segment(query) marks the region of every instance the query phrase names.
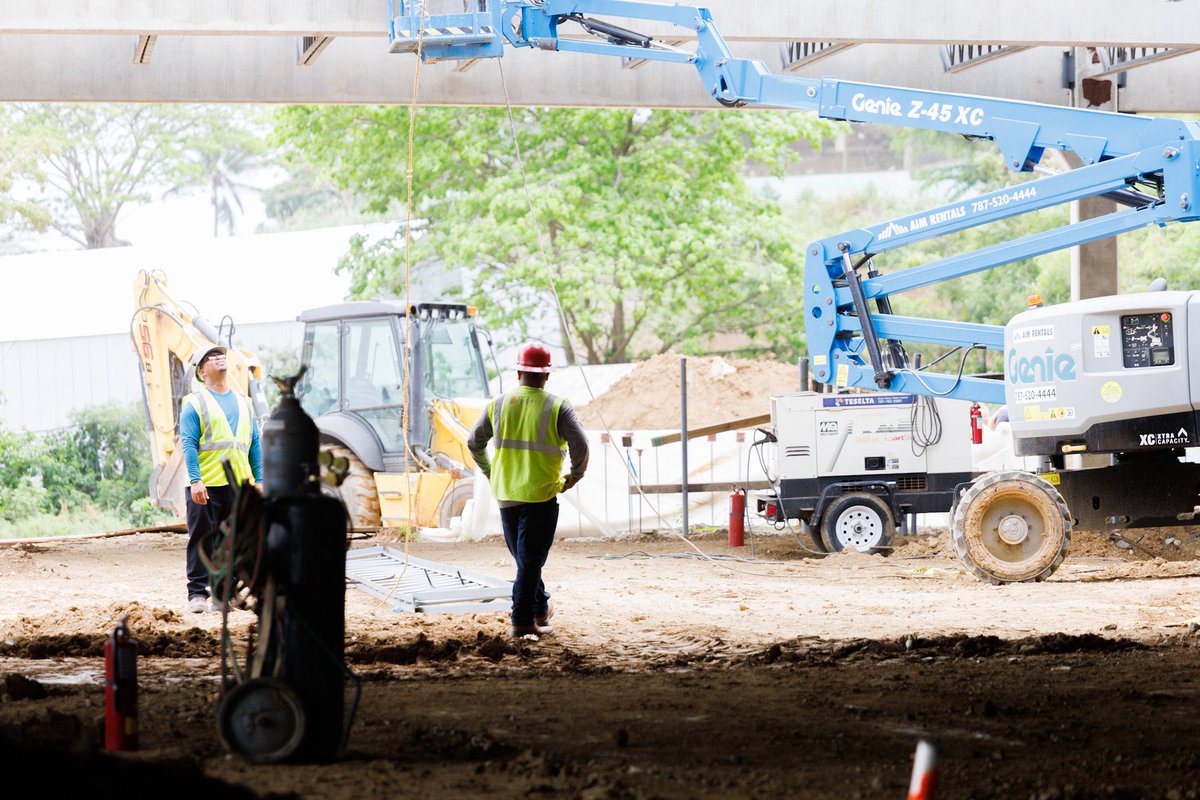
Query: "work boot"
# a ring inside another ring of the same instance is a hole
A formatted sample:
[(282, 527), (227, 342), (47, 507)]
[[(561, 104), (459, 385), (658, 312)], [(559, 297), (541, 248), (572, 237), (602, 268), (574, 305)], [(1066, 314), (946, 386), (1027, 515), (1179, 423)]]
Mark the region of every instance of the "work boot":
[(188, 602), (188, 611), (192, 613), (205, 613), (209, 608), (209, 602), (207, 597), (203, 595), (194, 595), (189, 597)]
[(548, 602), (547, 607), (544, 612), (534, 617), (534, 625), (541, 627), (549, 627), (549, 620), (554, 616), (554, 609), (553, 604)]
[(526, 636), (545, 637), (554, 636), (554, 631), (553, 627), (534, 624), (532, 625), (513, 625), (511, 629), (511, 636), (514, 638), (522, 638)]

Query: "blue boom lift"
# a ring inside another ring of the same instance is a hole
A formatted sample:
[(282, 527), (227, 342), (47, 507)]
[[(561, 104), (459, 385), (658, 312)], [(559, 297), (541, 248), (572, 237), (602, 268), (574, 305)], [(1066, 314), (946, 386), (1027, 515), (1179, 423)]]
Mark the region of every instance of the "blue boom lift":
[[(419, 52), (425, 61), (502, 57), (507, 46), (691, 64), (717, 103), (814, 111), (823, 118), (937, 130), (994, 142), (1013, 172), (1032, 172), (1048, 148), (1076, 154), (1082, 167), (816, 241), (807, 247), (803, 310), (814, 378), (826, 384), (1009, 405), (1016, 454), (1038, 457), (1037, 472), (1003, 471), (982, 476), (962, 488), (952, 512), (952, 532), (959, 558), (979, 577), (998, 583), (1045, 579), (1065, 558), (1072, 529), (1111, 529), (1188, 524), (1200, 513), (1200, 466), (1183, 461), (1184, 450), (1197, 444), (1200, 397), (1200, 325), (1187, 326), (1192, 312), (1200, 312), (1200, 292), (1166, 290), (1074, 302), (1021, 312), (1006, 326), (906, 317), (893, 313), (893, 298), (900, 293), (1148, 226), (1197, 220), (1200, 194), (1200, 124), (1186, 122), (835, 80), (773, 75), (761, 61), (734, 57), (705, 8), (624, 0), (464, 0), (462, 13), (432, 13), (435, 0), (389, 0), (389, 28), (392, 52)], [(1112, 198), (1122, 207), (1113, 213), (886, 274), (872, 267), (877, 254), (1002, 219), (1093, 196)], [(940, 373), (914, 366), (905, 344), (916, 342), (963, 349), (958, 370)], [(608, 22), (604, 17), (670, 24), (696, 38), (692, 50)], [(977, 348), (1004, 352), (1005, 378), (963, 375), (966, 354)]]

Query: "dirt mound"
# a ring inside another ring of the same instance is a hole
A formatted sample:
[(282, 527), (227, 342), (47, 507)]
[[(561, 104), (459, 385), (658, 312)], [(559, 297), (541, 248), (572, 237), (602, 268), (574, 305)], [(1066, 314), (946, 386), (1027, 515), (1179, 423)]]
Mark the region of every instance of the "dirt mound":
[[(129, 629), (137, 641), (139, 654), (172, 657), (207, 657), (218, 653), (218, 642), (213, 633), (194, 626), (175, 610), (150, 606), (135, 602), (113, 604), (101, 610), (83, 609), (73, 606), (60, 613), (34, 617), (26, 616), (18, 617), (0, 626), (0, 656), (26, 658), (79, 657), (99, 657), (104, 655), (104, 643), (121, 617), (126, 616)], [(237, 636), (243, 639), (246, 625), (254, 618), (248, 614), (240, 614), (230, 622)]]
[[(770, 412), (770, 396), (800, 390), (797, 365), (777, 362), (711, 357), (688, 357), (688, 425), (692, 428)], [(677, 429), (680, 424), (680, 367), (678, 354), (661, 354), (641, 363), (594, 401), (578, 408), (577, 412), (584, 427), (594, 429), (602, 427), (600, 414), (611, 429), (634, 430)]]

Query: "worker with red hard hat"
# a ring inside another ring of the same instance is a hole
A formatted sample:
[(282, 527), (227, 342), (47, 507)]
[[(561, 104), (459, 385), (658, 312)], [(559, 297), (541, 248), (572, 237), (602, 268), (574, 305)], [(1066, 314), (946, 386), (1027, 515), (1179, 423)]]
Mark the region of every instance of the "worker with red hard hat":
[[(499, 505), (505, 540), (518, 568), (512, 593), (511, 632), (514, 637), (554, 634), (548, 622), (553, 611), (541, 575), (555, 536), (559, 510), (557, 495), (572, 488), (585, 475), (589, 453), (586, 435), (569, 401), (543, 391), (551, 369), (551, 354), (545, 346), (531, 342), (519, 350), (516, 366), (520, 386), (490, 402), (470, 433), (467, 444), (481, 472), (487, 477)], [(562, 475), (565, 452), (569, 451), (572, 466), (568, 475)], [(486, 444), (494, 438), (494, 456), (489, 460)]]

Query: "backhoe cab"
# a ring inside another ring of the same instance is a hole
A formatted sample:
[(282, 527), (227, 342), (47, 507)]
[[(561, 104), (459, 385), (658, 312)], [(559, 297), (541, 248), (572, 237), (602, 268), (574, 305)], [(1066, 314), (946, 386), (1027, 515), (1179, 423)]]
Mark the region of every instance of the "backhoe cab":
[(317, 422), (324, 450), (348, 460), (348, 471), (339, 488), (354, 527), (399, 526), (448, 527), (472, 495), (474, 462), (466, 448), (466, 437), (490, 395), (478, 337), (491, 338), (474, 323), (475, 309), (459, 303), (419, 303), (406, 308), (402, 302), (359, 301), (307, 310), (297, 317), (305, 326), (302, 362), (306, 369), (296, 391), (302, 407)]

